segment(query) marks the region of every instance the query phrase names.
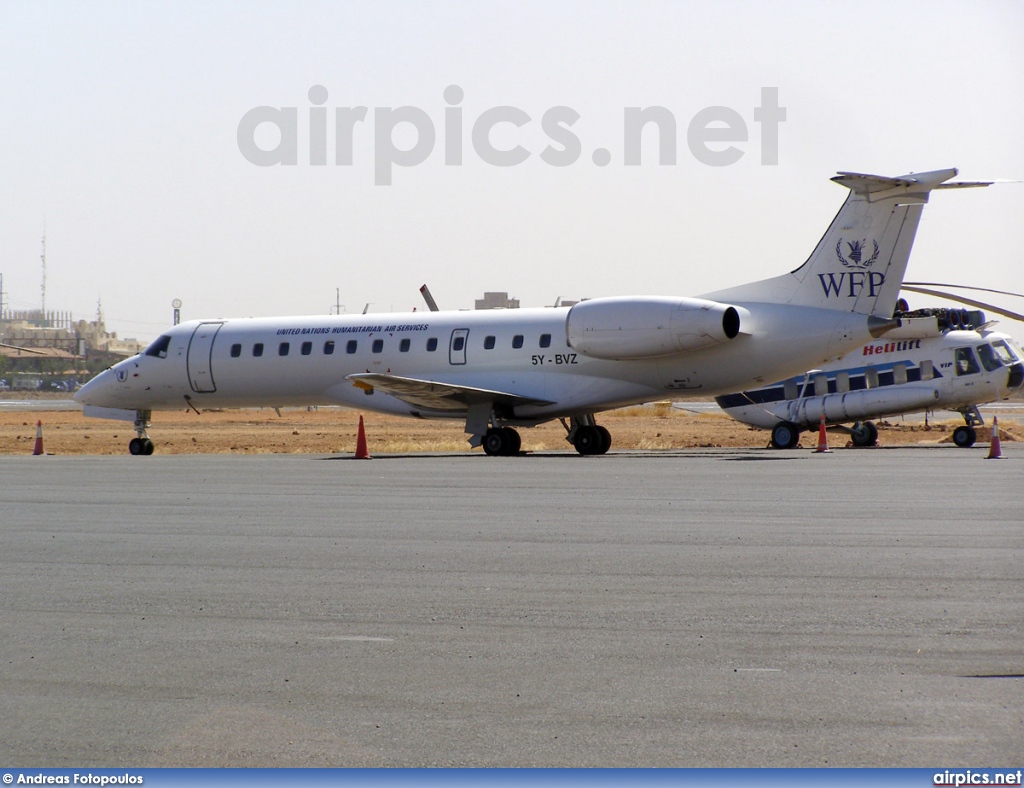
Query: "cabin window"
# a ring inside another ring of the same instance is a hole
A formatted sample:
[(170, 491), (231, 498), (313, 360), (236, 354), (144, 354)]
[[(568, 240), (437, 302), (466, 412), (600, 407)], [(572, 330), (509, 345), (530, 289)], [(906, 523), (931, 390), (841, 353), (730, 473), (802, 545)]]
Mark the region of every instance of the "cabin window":
[(262, 357), (264, 350), (264, 343), (255, 343), (253, 347), (253, 357)]
[(984, 344), (977, 347), (978, 355), (984, 368), (990, 372), (1003, 365), (1001, 361), (997, 356), (991, 345)]
[(784, 392), (784, 398), (787, 400), (793, 400), (799, 398), (799, 389), (797, 380), (793, 379), (785, 381), (783, 386)]
[(399, 350), (404, 353), (409, 351), (411, 342), (409, 338), (403, 338), (400, 342)]
[(960, 376), (979, 373), (980, 369), (971, 347), (962, 347), (954, 349), (956, 375)]
[(333, 340), (329, 340), (324, 343), (323, 350), (324, 355), (333, 355), (335, 348), (335, 343)]
[(865, 378), (866, 388), (871, 389), (875, 389), (879, 387), (879, 374), (877, 368), (869, 366), (865, 370)]
[(895, 364), (893, 370), (893, 378), (896, 385), (904, 384), (908, 382), (907, 370), (908, 366), (906, 362), (900, 362)]
[(432, 352), (436, 351), (438, 342), (437, 338), (432, 337), (427, 339), (426, 348), (427, 352)]
[(551, 341), (551, 334), (542, 334), (540, 337), (539, 346), (542, 348), (546, 348), (550, 347)]
[(145, 351), (145, 355), (161, 358), (166, 358), (169, 345), (171, 339), (170, 335), (163, 335), (153, 342)]
[(836, 376), (836, 392), (843, 393), (850, 391), (850, 378), (848, 372), (839, 372)]
[(814, 376), (814, 392), (815, 396), (824, 396), (828, 394), (828, 380), (826, 374), (819, 374)]
[(279, 343), (279, 356), (285, 357), (289, 354), (290, 347), (290, 343), (286, 342)]
[(995, 351), (1004, 364), (1008, 366), (1013, 364), (1018, 360), (1018, 356), (1014, 352), (1012, 348), (1003, 340), (995, 340), (992, 344)]
[(485, 350), (490, 350), (494, 349), (496, 339), (494, 335), (485, 337), (484, 346)]
[(934, 365), (932, 360), (924, 360), (919, 363), (920, 379), (923, 380), (930, 380), (934, 378)]
[(310, 355), (312, 350), (312, 342), (306, 341), (301, 344), (301, 355)]
[(384, 343), (383, 339), (375, 339), (372, 344), (372, 352), (376, 354), (382, 353), (383, 349)]
[(242, 351), (242, 347), (240, 343), (231, 344), (230, 355), (232, 358), (236, 358), (240, 357)]
[(524, 335), (514, 335), (512, 343), (512, 348), (517, 349), (522, 348), (524, 343)]
[(452, 345), (452, 350), (456, 352), (460, 352), (463, 350), (465, 343), (465, 336), (458, 336), (453, 339)]
[(346, 347), (346, 354), (356, 354), (358, 345), (357, 340), (348, 340)]

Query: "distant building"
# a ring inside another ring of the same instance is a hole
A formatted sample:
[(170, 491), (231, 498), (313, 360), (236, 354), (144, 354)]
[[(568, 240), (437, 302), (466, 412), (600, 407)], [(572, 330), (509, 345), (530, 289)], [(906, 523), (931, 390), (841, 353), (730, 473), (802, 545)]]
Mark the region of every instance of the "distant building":
[(475, 300), (475, 304), (474, 309), (478, 310), (493, 309), (516, 309), (520, 308), (520, 303), (518, 299), (510, 299), (508, 292), (485, 292), (483, 299)]

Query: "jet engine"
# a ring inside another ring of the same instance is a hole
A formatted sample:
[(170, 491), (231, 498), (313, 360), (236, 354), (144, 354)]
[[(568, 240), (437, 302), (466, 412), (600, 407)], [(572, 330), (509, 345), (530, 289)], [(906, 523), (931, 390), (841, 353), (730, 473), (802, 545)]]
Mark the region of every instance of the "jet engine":
[(581, 302), (573, 306), (568, 313), (566, 328), (568, 345), (579, 353), (596, 358), (610, 360), (642, 359), (696, 350), (734, 339), (741, 331), (741, 324), (746, 324), (750, 317), (746, 309), (701, 299), (644, 296), (633, 297), (599, 298)]

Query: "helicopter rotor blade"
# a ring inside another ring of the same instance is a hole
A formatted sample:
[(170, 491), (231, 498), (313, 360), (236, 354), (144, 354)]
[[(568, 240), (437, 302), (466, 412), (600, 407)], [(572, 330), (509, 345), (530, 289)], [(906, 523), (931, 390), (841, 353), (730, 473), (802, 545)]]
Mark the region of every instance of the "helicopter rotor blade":
[(981, 291), (997, 294), (1024, 298), (1024, 294), (969, 285), (929, 282), (904, 282), (904, 286), (933, 287), (941, 287)]
[(1013, 320), (1024, 321), (1024, 315), (984, 302), (945, 292), (938, 290), (911, 285), (905, 283), (901, 286), (902, 290), (924, 294), (952, 300), (968, 305), (988, 310), (994, 313)]

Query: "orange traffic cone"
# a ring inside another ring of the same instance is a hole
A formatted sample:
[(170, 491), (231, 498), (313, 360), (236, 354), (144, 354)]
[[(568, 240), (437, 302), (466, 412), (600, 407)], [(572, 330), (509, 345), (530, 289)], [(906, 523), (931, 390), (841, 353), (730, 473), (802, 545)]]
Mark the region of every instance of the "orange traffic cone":
[(1002, 458), (997, 417), (994, 416), (991, 436), (990, 449), (986, 459), (998, 459)]
[(355, 459), (371, 459), (371, 458), (368, 452), (363, 417), (360, 415), (359, 420), (357, 438), (357, 443), (355, 455)]
[(41, 421), (40, 419), (37, 423), (37, 430), (33, 453), (34, 456), (44, 454)]
[(828, 446), (824, 415), (822, 413), (820, 420), (818, 445), (814, 453), (832, 453)]

